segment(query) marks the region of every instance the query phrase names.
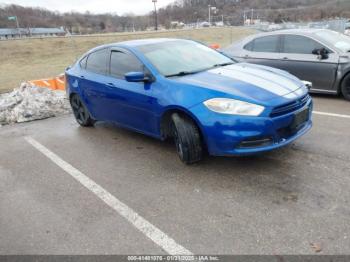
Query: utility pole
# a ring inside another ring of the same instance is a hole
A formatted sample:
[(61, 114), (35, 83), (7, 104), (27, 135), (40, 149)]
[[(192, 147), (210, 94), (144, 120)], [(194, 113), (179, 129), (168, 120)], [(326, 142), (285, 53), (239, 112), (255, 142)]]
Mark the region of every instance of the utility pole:
[(20, 30), (18, 18), (16, 15), (16, 23), (19, 33), (20, 39), (22, 37), (21, 32), (21, 28)]
[(209, 11), (209, 15), (208, 20), (210, 27), (211, 25), (211, 5), (208, 5)]
[(155, 29), (157, 32), (158, 28), (158, 23), (157, 10), (156, 6), (157, 0), (152, 0), (153, 4), (154, 2), (154, 6), (155, 20)]
[(16, 25), (19, 32), (20, 38), (21, 36), (21, 31), (19, 27), (19, 23), (17, 15), (16, 18)]
[(195, 26), (193, 25), (194, 29), (195, 27), (198, 28), (198, 19), (195, 18), (197, 18), (197, 14), (199, 13), (195, 12), (194, 12), (193, 16), (194, 15), (192, 20), (193, 24), (196, 24)]
[(251, 26), (253, 23), (254, 9), (251, 9), (251, 24), (250, 22)]
[(246, 10), (244, 10), (243, 17), (243, 26), (247, 25), (246, 24)]

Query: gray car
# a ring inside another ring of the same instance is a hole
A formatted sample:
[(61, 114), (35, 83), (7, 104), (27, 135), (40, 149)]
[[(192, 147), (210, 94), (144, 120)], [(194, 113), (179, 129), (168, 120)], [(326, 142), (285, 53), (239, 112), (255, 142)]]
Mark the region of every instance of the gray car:
[(292, 29), (259, 34), (247, 37), (243, 40), (224, 49), (223, 52), (238, 61), (265, 65), (288, 71), (302, 80), (311, 82), (310, 91), (312, 92), (334, 94), (343, 94), (346, 99), (350, 101), (350, 37), (330, 30), (320, 29)]

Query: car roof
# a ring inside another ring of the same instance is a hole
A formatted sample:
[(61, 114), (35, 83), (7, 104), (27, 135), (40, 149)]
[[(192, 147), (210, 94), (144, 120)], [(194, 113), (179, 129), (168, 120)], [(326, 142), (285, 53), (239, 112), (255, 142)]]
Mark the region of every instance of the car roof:
[(228, 52), (237, 49), (241, 50), (240, 49), (245, 45), (251, 41), (257, 38), (267, 36), (281, 35), (286, 34), (301, 35), (315, 39), (328, 46), (332, 46), (331, 50), (335, 51), (340, 52), (337, 48), (328, 43), (323, 39), (319, 39), (321, 38), (316, 34), (319, 32), (330, 31), (332, 30), (326, 29), (306, 28), (304, 29), (294, 29), (278, 30), (270, 32), (264, 32), (251, 35), (235, 43), (224, 49), (224, 50)]
[(242, 44), (244, 44), (256, 38), (265, 36), (269, 36), (285, 34), (295, 34), (300, 35), (311, 36), (311, 35), (315, 36), (314, 34), (318, 32), (328, 30), (326, 29), (312, 29), (306, 28), (308, 29), (291, 29), (279, 30), (268, 32), (262, 32), (255, 34), (250, 35), (245, 38), (244, 38), (237, 42), (232, 44), (231, 46), (239, 46)]
[(96, 47), (97, 48), (116, 47), (134, 47), (152, 44), (163, 43), (173, 41), (186, 41), (185, 39), (167, 38), (146, 38), (148, 39), (131, 40), (127, 41), (119, 42), (103, 45)]
[(312, 35), (318, 32), (324, 31), (328, 31), (328, 29), (319, 29), (311, 28), (308, 28), (304, 29), (295, 29), (277, 30), (272, 32), (268, 32), (259, 34), (260, 35), (270, 35), (287, 34), (291, 34), (308, 35)]
[(88, 51), (84, 56), (95, 51), (106, 48), (110, 48), (117, 47), (132, 48), (151, 44), (164, 43), (172, 41), (189, 41), (191, 40), (172, 38), (148, 38), (146, 39), (132, 40), (107, 44), (98, 46)]
[(164, 43), (166, 42), (179, 40), (183, 40), (184, 39), (166, 38), (150, 38), (146, 39), (132, 40), (116, 43), (114, 44), (119, 46), (121, 45), (125, 46), (129, 46), (133, 47), (145, 45), (152, 44)]

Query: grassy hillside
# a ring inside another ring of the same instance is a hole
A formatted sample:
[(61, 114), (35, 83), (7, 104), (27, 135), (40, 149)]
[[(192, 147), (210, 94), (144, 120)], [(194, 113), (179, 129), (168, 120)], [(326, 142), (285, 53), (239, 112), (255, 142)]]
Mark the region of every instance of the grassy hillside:
[(56, 38), (34, 39), (0, 41), (0, 81), (0, 92), (8, 91), (18, 86), (22, 81), (52, 77), (64, 72), (64, 69), (72, 63), (85, 52), (98, 45), (134, 39), (161, 37), (169, 37), (193, 39), (208, 43), (218, 43), (223, 46), (227, 45), (232, 41), (242, 38), (254, 32), (249, 29), (239, 28), (214, 28), (190, 30), (149, 32), (128, 34), (124, 33), (68, 38)]

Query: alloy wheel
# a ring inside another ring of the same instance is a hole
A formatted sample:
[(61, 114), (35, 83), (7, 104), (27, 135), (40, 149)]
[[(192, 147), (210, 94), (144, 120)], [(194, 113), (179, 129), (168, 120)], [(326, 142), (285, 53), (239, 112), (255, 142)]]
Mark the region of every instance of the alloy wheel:
[(89, 116), (84, 106), (78, 96), (74, 96), (71, 101), (71, 103), (74, 115), (76, 119), (79, 124), (85, 124)]

